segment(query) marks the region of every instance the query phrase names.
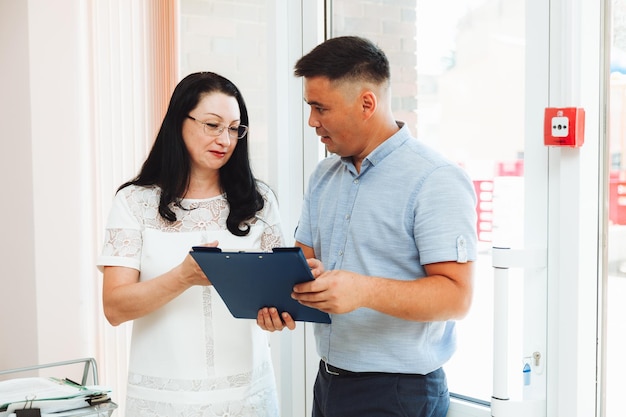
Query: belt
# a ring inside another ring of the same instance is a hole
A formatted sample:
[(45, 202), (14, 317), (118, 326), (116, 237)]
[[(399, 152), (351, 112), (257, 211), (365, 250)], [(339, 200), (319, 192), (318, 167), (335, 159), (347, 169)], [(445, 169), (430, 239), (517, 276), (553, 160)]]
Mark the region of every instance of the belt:
[(355, 377), (362, 376), (366, 376), (383, 375), (389, 373), (381, 372), (355, 372), (338, 368), (330, 364), (322, 359), (320, 362), (320, 369), (330, 375), (337, 376), (350, 376)]

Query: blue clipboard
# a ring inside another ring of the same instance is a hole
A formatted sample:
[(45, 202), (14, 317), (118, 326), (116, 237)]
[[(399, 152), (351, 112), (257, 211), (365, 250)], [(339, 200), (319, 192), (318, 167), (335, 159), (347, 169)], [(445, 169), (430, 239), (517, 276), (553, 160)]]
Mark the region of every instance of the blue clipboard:
[(222, 251), (219, 247), (192, 247), (190, 254), (196, 261), (225, 303), (232, 315), (237, 318), (256, 319), (260, 309), (264, 307), (276, 307), (279, 312), (288, 312), (295, 321), (330, 323), (330, 317), (327, 313), (303, 305), (290, 297), (295, 284), (314, 279), (302, 251), (299, 247), (287, 247), (275, 248), (270, 252)]

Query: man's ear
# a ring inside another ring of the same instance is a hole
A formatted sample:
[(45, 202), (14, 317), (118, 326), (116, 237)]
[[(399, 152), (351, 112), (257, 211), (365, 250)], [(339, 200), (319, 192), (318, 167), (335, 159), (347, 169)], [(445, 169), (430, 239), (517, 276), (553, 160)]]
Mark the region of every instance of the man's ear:
[(371, 117), (374, 113), (377, 107), (377, 98), (373, 91), (369, 90), (365, 90), (361, 95), (361, 106), (365, 117), (367, 118)]

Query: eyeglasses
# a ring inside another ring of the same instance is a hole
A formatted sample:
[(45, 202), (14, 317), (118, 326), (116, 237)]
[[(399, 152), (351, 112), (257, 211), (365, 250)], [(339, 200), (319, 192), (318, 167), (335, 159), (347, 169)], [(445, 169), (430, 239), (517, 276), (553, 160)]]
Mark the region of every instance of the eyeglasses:
[(197, 122), (203, 125), (203, 130), (205, 134), (210, 136), (217, 137), (221, 135), (224, 130), (227, 130), (230, 139), (240, 139), (244, 137), (248, 131), (248, 127), (244, 125), (232, 126), (228, 126), (220, 124), (208, 122), (203, 122), (189, 115), (187, 115), (188, 118)]

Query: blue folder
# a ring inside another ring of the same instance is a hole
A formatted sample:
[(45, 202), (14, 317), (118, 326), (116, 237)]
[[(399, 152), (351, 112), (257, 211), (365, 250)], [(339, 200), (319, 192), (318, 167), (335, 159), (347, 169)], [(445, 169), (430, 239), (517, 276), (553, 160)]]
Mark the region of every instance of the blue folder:
[(279, 312), (288, 312), (295, 321), (330, 323), (330, 317), (327, 313), (303, 305), (290, 297), (295, 284), (314, 279), (302, 251), (299, 247), (288, 247), (274, 248), (272, 252), (223, 251), (218, 247), (192, 247), (191, 254), (224, 301), (232, 315), (237, 318), (256, 319), (260, 309), (264, 307), (276, 307)]

